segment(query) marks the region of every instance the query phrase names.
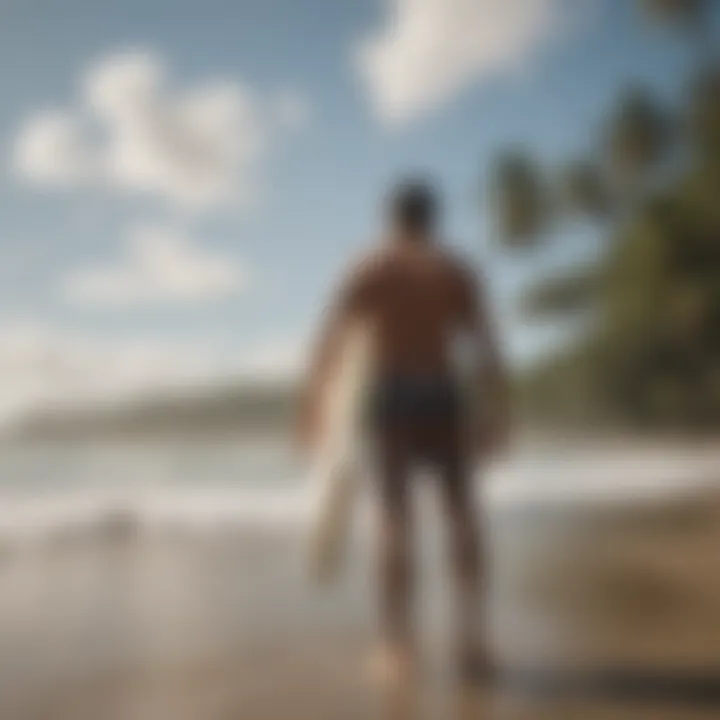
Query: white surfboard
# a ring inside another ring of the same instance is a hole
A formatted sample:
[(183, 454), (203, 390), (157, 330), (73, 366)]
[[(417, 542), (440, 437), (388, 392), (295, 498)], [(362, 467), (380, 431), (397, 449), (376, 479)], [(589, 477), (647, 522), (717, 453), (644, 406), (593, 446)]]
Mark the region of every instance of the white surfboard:
[(366, 397), (372, 372), (372, 338), (368, 324), (357, 324), (346, 332), (334, 373), (325, 390), (322, 415), (323, 419), (323, 440), (315, 460), (312, 479), (314, 496), (309, 542), (309, 560), (311, 573), (316, 580), (326, 582), (335, 578), (341, 569), (347, 547), (356, 497), (362, 473), (361, 462), (363, 451), (363, 417)]
[[(359, 323), (346, 332), (335, 371), (325, 391), (322, 413), (323, 421), (323, 441), (314, 463), (312, 479), (314, 494), (309, 543), (309, 560), (311, 573), (315, 579), (324, 582), (333, 580), (341, 570), (348, 542), (357, 492), (361, 481), (364, 442), (363, 419), (366, 398), (373, 372), (373, 347), (371, 330), (367, 324)], [(450, 349), (450, 362), (461, 392), (463, 407), (463, 422), (468, 440), (472, 440), (473, 429), (476, 425), (478, 407), (477, 368), (478, 356), (471, 337), (462, 336), (455, 338)]]

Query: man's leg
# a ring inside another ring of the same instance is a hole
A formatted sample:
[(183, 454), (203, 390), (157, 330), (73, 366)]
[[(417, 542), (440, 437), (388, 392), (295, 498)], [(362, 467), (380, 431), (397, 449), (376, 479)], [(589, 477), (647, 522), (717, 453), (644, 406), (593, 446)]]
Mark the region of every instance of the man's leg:
[(403, 433), (387, 431), (379, 443), (378, 468), (380, 489), (378, 550), (381, 650), (385, 672), (395, 676), (405, 674), (414, 659), (414, 630), (412, 600), (414, 580), (414, 566), (412, 548), (412, 529), (411, 506), (409, 494), (409, 469), (408, 445)]
[(479, 511), (475, 506), (472, 489), (472, 473), (462, 452), (452, 452), (444, 463), (442, 483), (442, 491), (450, 542), (450, 563), (457, 605), (456, 610), (455, 627), (458, 658), (462, 673), (470, 675), (486, 672), (490, 667), (484, 621), (485, 610), (483, 600), (485, 574), (483, 546)]

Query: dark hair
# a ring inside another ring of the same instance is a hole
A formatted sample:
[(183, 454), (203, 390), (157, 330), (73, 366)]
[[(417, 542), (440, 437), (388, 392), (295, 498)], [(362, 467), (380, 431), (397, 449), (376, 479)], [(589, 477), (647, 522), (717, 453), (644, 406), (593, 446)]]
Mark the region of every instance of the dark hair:
[(392, 191), (388, 205), (388, 211), (392, 221), (405, 229), (416, 231), (430, 230), (436, 224), (439, 211), (439, 202), (436, 189), (431, 182), (421, 179), (410, 179), (398, 183)]

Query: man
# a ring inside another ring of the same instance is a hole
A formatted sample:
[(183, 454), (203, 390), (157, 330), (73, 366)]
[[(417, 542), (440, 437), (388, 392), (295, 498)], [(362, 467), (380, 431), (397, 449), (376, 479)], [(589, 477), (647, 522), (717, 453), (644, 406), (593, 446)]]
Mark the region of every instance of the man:
[[(417, 466), (428, 465), (437, 471), (450, 533), (453, 575), (457, 600), (457, 657), (460, 671), (467, 676), (489, 669), (480, 619), (479, 594), (482, 588), (482, 562), (478, 521), (473, 508), (471, 487), (474, 461), (499, 448), (507, 440), (507, 394), (505, 374), (490, 327), (482, 294), (472, 270), (440, 245), (438, 234), (438, 203), (431, 185), (416, 181), (400, 184), (392, 194), (388, 206), (388, 232), (382, 242), (353, 267), (341, 284), (332, 303), (312, 363), (308, 389), (301, 415), (301, 441), (311, 449), (318, 442), (322, 390), (333, 368), (344, 330), (356, 321), (365, 321), (373, 331), (375, 376), (368, 404), (370, 427), (380, 501), (379, 571), (380, 576), (381, 668), (383, 674), (402, 678), (412, 669), (415, 659), (411, 606), (413, 571), (409, 502), (410, 474)], [(478, 379), (485, 398), (494, 397), (493, 417), (480, 425), (466, 423), (452, 356), (461, 337), (476, 351)]]

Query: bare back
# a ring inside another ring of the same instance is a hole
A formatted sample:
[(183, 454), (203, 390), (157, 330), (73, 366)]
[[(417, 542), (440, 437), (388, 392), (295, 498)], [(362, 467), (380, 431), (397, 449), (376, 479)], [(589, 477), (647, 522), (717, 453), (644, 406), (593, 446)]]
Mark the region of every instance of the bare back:
[(313, 354), (307, 388), (301, 407), (300, 427), (302, 437), (316, 437), (321, 412), (319, 399), (326, 381), (333, 370), (345, 328), (356, 319), (369, 321), (374, 331), (374, 366), (377, 375), (446, 377), (450, 375), (451, 343), (457, 331), (467, 331), (485, 359), (483, 375), (498, 386), (502, 386), (502, 368), (484, 302), (484, 293), (470, 268), (437, 243), (400, 241), (379, 246), (350, 268), (337, 289), (327, 314)]
[(448, 252), (435, 245), (405, 243), (381, 248), (363, 262), (351, 276), (346, 289), (347, 312), (370, 319), (375, 331), (378, 371), (390, 374), (447, 374), (449, 358), (448, 349), (454, 333), (462, 327), (472, 323), (474, 290), (470, 271)]

